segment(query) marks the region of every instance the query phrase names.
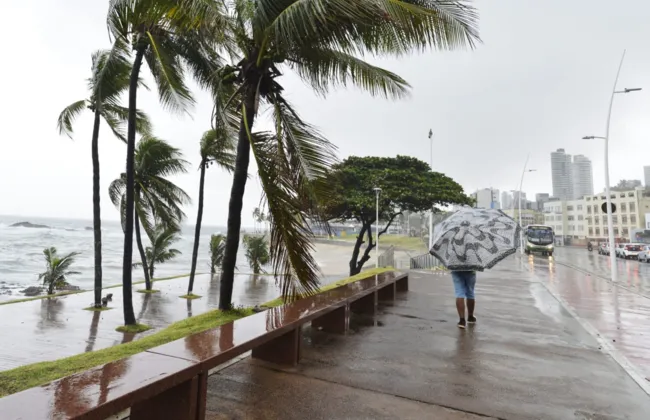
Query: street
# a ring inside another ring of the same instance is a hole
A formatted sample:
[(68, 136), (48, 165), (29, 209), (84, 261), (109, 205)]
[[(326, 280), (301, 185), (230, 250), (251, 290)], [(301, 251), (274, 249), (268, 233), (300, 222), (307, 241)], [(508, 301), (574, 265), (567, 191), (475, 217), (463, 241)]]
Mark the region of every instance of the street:
[(610, 279), (610, 260), (608, 256), (600, 255), (595, 250), (590, 252), (585, 248), (557, 247), (553, 258), (536, 255), (526, 256), (519, 259), (547, 288), (578, 320), (599, 342), (603, 351), (609, 353), (648, 393), (650, 386), (650, 321), (650, 264), (629, 260), (618, 259), (618, 281), (615, 285)]

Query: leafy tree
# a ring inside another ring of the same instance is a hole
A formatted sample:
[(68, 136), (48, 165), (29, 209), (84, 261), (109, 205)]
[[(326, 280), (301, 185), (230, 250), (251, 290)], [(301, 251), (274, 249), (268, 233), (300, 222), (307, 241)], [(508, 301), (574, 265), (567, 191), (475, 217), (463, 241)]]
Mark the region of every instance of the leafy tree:
[[(128, 110), (120, 105), (120, 96), (128, 88), (131, 65), (121, 43), (117, 40), (112, 50), (102, 50), (95, 52), (92, 56), (91, 76), (88, 80), (88, 86), (91, 93), (89, 98), (72, 103), (62, 111), (58, 118), (57, 126), (60, 134), (65, 134), (72, 138), (74, 120), (85, 110), (89, 110), (93, 113), (94, 117), (91, 145), (91, 151), (93, 171), (93, 224), (94, 246), (94, 307), (101, 307), (102, 273), (101, 209), (100, 204), (100, 170), (98, 141), (101, 121), (103, 120), (119, 139), (126, 141), (123, 130)], [(136, 130), (142, 133), (147, 133), (152, 128), (146, 114), (136, 110)]]
[(249, 263), (249, 265), (255, 274), (259, 274), (263, 272), (262, 267), (270, 262), (270, 256), (267, 238), (263, 235), (244, 235), (243, 242), (246, 252), (246, 257)]
[(110, 0), (107, 21), (109, 31), (116, 40), (125, 45), (132, 46), (135, 55), (129, 81), (129, 91), (124, 209), (124, 216), (123, 291), (124, 319), (125, 325), (134, 325), (136, 321), (132, 301), (132, 250), (135, 204), (135, 140), (138, 79), (144, 60), (150, 71), (157, 86), (161, 104), (172, 111), (186, 112), (194, 101), (190, 91), (185, 82), (185, 73), (188, 69), (202, 87), (209, 86), (217, 67), (216, 45), (223, 41), (222, 32), (215, 30), (227, 23), (223, 2), (199, 0)]
[[(433, 172), (428, 164), (415, 158), (406, 156), (388, 157), (357, 157), (353, 156), (336, 165), (324, 180), (332, 190), (326, 201), (321, 202), (321, 207), (328, 220), (347, 221), (354, 220), (361, 225), (349, 264), (350, 276), (360, 272), (364, 264), (371, 258), (370, 254), (376, 245), (373, 233), (373, 225), (376, 221), (376, 195), (373, 189), (377, 187), (381, 188), (379, 204), (379, 217), (386, 224), (379, 232), (379, 236), (385, 233), (395, 219), (405, 211), (412, 212), (420, 212), (430, 210), (434, 205), (467, 204), (471, 202), (461, 186), (452, 179), (441, 173)], [(363, 237), (367, 237), (367, 246), (360, 257), (361, 248), (365, 241)]]
[(191, 295), (193, 290), (196, 267), (197, 262), (203, 211), (203, 206), (205, 175), (206, 169), (210, 166), (215, 164), (221, 167), (232, 171), (235, 159), (234, 150), (234, 141), (228, 130), (220, 129), (212, 129), (203, 134), (200, 144), (200, 152), (201, 156), (200, 169), (199, 194), (197, 216), (190, 275), (187, 295)]
[[(463, 1), (454, 2), (431, 0), (392, 0), (388, 2), (372, 0), (334, 0), (314, 2), (297, 0), (235, 0), (232, 50), (240, 60), (220, 73), (221, 83), (237, 85), (233, 101), (241, 112), (236, 162), (230, 198), (226, 247), (223, 265), (219, 307), (226, 310), (231, 304), (235, 267), (240, 237), (242, 201), (246, 185), (251, 148), (265, 196), (271, 222), (270, 252), (283, 296), (292, 297), (298, 294), (316, 292), (319, 279), (318, 267), (310, 253), (312, 234), (306, 226), (306, 215), (302, 210), (302, 200), (324, 193), (323, 186), (309, 182), (325, 174), (335, 160), (332, 145), (311, 126), (302, 120), (283, 94), (283, 87), (279, 81), (283, 70), (293, 70), (318, 93), (324, 95), (333, 88), (353, 84), (374, 95), (400, 99), (408, 93), (408, 84), (399, 76), (364, 61), (358, 57), (368, 54), (377, 56), (406, 54), (412, 50), (428, 47), (447, 49), (473, 44), (477, 39), (475, 10)], [(255, 133), (252, 128), (261, 107), (270, 108), (274, 123), (273, 133)]]
[(55, 246), (49, 248), (45, 248), (43, 252), (45, 257), (46, 265), (46, 271), (40, 274), (39, 275), (39, 281), (42, 280), (47, 289), (48, 294), (53, 294), (55, 289), (59, 289), (67, 285), (68, 285), (67, 278), (69, 275), (82, 274), (78, 272), (70, 270), (70, 266), (75, 262), (75, 257), (80, 254), (77, 252), (73, 252), (61, 257), (58, 256)]
[(611, 191), (626, 191), (633, 190), (638, 187), (642, 187), (642, 182), (639, 180), (631, 180), (621, 179), (616, 186), (610, 188)]
[[(188, 162), (184, 160), (180, 150), (172, 146), (165, 141), (152, 136), (145, 136), (138, 142), (134, 158), (135, 175), (134, 182), (135, 208), (136, 212), (135, 223), (136, 240), (141, 259), (145, 280), (146, 290), (151, 290), (152, 286), (145, 249), (143, 245), (140, 224), (144, 227), (145, 232), (151, 236), (154, 230), (154, 225), (161, 224), (168, 228), (179, 228), (185, 216), (181, 206), (190, 202), (189, 196), (179, 187), (167, 179), (168, 176), (187, 172)], [(123, 172), (120, 177), (112, 182), (109, 188), (109, 195), (112, 203), (120, 209), (122, 223), (125, 227), (128, 221), (126, 213), (127, 177)]]
[[(149, 236), (151, 246), (146, 247), (146, 259), (148, 266), (149, 277), (153, 280), (156, 264), (162, 264), (180, 255), (181, 251), (171, 248), (172, 244), (180, 239), (179, 235), (180, 229), (176, 226), (170, 226), (162, 224), (158, 224), (153, 229)], [(142, 263), (137, 263), (133, 266), (142, 266)]]
[(220, 267), (223, 261), (223, 257), (225, 249), (225, 235), (221, 234), (211, 234), (210, 249), (210, 263), (211, 275), (215, 274), (218, 267)]

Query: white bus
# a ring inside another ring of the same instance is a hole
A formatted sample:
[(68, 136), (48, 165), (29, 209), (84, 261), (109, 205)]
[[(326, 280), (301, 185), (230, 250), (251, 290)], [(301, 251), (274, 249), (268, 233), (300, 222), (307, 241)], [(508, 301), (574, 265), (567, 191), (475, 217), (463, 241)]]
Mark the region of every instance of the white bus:
[(529, 225), (524, 228), (524, 239), (525, 253), (529, 255), (532, 253), (540, 253), (544, 255), (552, 256), (554, 249), (554, 233), (552, 227), (541, 225)]

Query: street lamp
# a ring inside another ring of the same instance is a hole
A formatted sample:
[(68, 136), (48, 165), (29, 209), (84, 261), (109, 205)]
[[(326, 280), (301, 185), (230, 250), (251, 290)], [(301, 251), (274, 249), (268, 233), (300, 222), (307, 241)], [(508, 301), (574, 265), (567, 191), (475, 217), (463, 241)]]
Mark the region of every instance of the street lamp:
[[(431, 249), (433, 245), (433, 209), (433, 204), (432, 206), (429, 221), (429, 249)], [(428, 137), (430, 140), (430, 165), (432, 172), (433, 170), (433, 140), (434, 134), (431, 128), (428, 135)]]
[(527, 165), (529, 160), (529, 155), (528, 155), (525, 163), (521, 178), (519, 189), (519, 201), (518, 199), (519, 214), (520, 236), (520, 254), (523, 255), (524, 253), (523, 231), (522, 218), (522, 192), (524, 176), (527, 172), (533, 172), (537, 169), (527, 169)]
[(373, 190), (375, 191), (376, 195), (376, 250), (376, 268), (379, 268), (379, 197), (382, 190), (381, 188), (377, 187), (376, 186)]
[(615, 241), (613, 225), (612, 205), (610, 191), (609, 169), (608, 148), (610, 133), (610, 123), (614, 98), (616, 94), (627, 93), (641, 91), (643, 88), (627, 88), (617, 91), (616, 88), (626, 52), (624, 51), (618, 69), (613, 89), (610, 100), (606, 126), (606, 132), (604, 137), (600, 136), (586, 136), (582, 139), (604, 139), (605, 155), (604, 161), (605, 169), (605, 182), (608, 223), (608, 236), (610, 256), (611, 274), (611, 281), (617, 282), (617, 262), (614, 247)]

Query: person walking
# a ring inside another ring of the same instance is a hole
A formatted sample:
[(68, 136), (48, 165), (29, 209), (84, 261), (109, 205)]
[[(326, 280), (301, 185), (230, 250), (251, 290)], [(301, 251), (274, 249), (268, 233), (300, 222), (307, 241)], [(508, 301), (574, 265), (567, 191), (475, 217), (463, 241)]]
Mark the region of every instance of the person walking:
[[(476, 324), (476, 317), (474, 316), (475, 304), (475, 297), (476, 271), (452, 271), (451, 273), (454, 285), (457, 311), (460, 319), (457, 324), (458, 328), (465, 329), (468, 323), (471, 324)], [(467, 306), (467, 318), (465, 318), (466, 310)]]

